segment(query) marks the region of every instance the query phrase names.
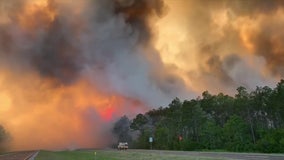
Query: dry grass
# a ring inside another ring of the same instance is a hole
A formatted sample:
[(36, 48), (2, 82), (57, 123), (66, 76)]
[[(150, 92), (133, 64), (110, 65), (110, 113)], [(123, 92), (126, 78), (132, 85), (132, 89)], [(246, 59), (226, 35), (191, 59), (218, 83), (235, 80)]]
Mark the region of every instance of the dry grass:
[[(146, 152), (132, 151), (126, 151), (106, 150), (99, 150), (95, 151), (61, 151), (57, 152), (45, 151), (41, 151), (38, 155), (35, 160), (88, 160), (227, 160), (225, 159), (212, 158), (200, 157), (195, 157), (183, 155), (179, 155), (168, 153), (167, 154), (156, 152), (150, 152), (144, 151)], [(96, 151), (96, 156), (95, 154)]]

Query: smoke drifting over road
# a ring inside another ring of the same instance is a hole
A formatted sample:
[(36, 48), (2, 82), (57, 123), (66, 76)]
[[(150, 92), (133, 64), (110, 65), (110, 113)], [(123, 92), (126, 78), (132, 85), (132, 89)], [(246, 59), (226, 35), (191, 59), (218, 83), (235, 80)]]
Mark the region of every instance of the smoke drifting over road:
[(58, 148), (75, 147), (97, 147), (104, 146), (112, 140), (108, 134), (111, 126), (110, 122), (123, 115), (132, 115), (160, 105), (166, 105), (175, 97), (192, 98), (199, 94), (203, 91), (233, 93), (236, 86), (243, 85), (249, 88), (253, 88), (257, 85), (270, 85), (284, 76), (283, 41), (284, 33), (281, 29), (284, 23), (283, 1), (277, 1), (229, 1), (157, 0), (84, 0), (80, 1), (62, 0), (0, 0), (0, 121), (13, 137), (12, 149)]

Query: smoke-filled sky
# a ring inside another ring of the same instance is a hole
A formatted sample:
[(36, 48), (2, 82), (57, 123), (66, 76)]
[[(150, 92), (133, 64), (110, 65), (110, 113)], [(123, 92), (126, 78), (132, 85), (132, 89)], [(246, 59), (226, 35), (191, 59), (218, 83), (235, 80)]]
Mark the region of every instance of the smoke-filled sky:
[(236, 1), (226, 0), (0, 0), (0, 122), (12, 136), (11, 149), (36, 149), (40, 148), (55, 149), (86, 147), (103, 147), (113, 140), (110, 131), (113, 121), (123, 115), (131, 116), (149, 109), (167, 105), (174, 97), (187, 98), (194, 98), (206, 90), (212, 93), (222, 92), (233, 95), (236, 88), (241, 85), (249, 89), (253, 89), (257, 86), (272, 86), (284, 76), (284, 11), (284, 1), (280, 0), (269, 1), (265, 0)]

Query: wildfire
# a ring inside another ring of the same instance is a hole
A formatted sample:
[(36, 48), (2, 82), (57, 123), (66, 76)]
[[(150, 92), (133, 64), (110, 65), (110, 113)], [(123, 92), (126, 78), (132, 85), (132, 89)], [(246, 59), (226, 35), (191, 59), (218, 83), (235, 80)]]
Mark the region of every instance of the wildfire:
[[(21, 82), (17, 82), (18, 76), (9, 73), (4, 75), (5, 79), (0, 84), (1, 91), (0, 96), (1, 112), (0, 121), (3, 122), (13, 137), (13, 144), (16, 148), (31, 148), (33, 149), (41, 147), (50, 148), (59, 148), (72, 145), (90, 147), (95, 143), (99, 146), (104, 144), (108, 141), (103, 142), (100, 136), (104, 135), (105, 130), (109, 124), (108, 123), (113, 120), (124, 114), (131, 114), (147, 110), (144, 105), (128, 98), (113, 93), (109, 94), (101, 92), (87, 81), (83, 79), (72, 85), (56, 87), (53, 81), (43, 79), (34, 74), (28, 74), (21, 78)], [(95, 139), (92, 134), (96, 135)], [(29, 140), (33, 143), (28, 143)], [(43, 137), (48, 137), (47, 139)]]
[(274, 84), (276, 78), (283, 77), (283, 62), (282, 31), (284, 20), (283, 6), (277, 6), (278, 1), (265, 9), (263, 2), (253, 3), (222, 1), (173, 0), (31, 0), (0, 0), (0, 125), (4, 125), (13, 138), (12, 143), (12, 149), (63, 148), (67, 146), (92, 147), (99, 147), (111, 141), (110, 130), (112, 122), (117, 118), (125, 114), (132, 116), (145, 111), (150, 107), (166, 106), (175, 96), (182, 99), (199, 96), (204, 90), (228, 93), (233, 95), (237, 86), (248, 86), (253, 89), (256, 83), (260, 85)]

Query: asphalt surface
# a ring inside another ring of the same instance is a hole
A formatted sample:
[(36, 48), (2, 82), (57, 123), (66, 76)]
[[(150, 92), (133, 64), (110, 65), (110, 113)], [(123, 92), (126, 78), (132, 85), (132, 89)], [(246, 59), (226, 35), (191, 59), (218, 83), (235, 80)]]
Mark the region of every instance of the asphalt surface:
[(220, 158), (224, 158), (236, 160), (284, 160), (284, 154), (270, 154), (252, 153), (240, 153), (222, 152), (203, 152), (185, 151), (171, 151), (153, 150), (134, 150), (130, 149), (129, 152), (139, 152), (152, 153), (161, 154), (180, 155), (196, 157), (201, 157)]
[(34, 155), (37, 154), (37, 151), (22, 151), (18, 152), (12, 152), (0, 155), (0, 160), (32, 160)]

